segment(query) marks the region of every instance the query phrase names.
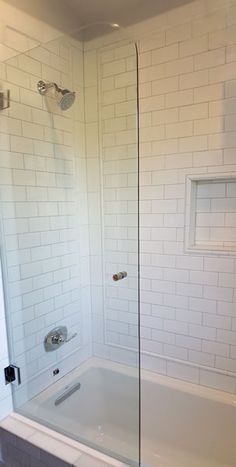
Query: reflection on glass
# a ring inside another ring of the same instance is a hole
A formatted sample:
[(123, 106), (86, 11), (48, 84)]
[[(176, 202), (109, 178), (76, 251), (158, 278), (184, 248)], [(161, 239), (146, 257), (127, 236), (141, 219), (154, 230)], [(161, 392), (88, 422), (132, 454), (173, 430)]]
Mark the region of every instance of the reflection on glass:
[[(110, 35), (111, 25), (105, 35), (83, 30), (88, 42), (83, 42), (76, 37), (62, 37), (43, 44), (30, 44), (26, 51), (3, 63), (4, 78), (1, 82), (2, 90), (10, 90), (10, 108), (1, 112), (0, 118), (5, 130), (2, 142), (5, 152), (0, 163), (2, 176), (1, 210), (3, 266), (11, 359), (21, 370), (22, 385), (14, 387), (14, 404), (17, 411), (71, 437), (133, 465), (139, 464), (139, 364), (138, 313), (138, 172), (137, 129), (137, 79), (135, 46), (116, 31)], [(120, 281), (113, 281), (112, 276), (119, 271), (128, 272)]]

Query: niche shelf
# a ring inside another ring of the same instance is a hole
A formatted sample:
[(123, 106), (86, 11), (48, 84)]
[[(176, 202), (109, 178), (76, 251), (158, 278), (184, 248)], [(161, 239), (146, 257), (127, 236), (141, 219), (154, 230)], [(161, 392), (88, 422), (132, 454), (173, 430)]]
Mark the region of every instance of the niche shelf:
[(191, 175), (187, 176), (186, 181), (185, 232), (185, 251), (189, 252), (231, 255), (236, 255), (236, 173), (225, 174), (211, 174)]

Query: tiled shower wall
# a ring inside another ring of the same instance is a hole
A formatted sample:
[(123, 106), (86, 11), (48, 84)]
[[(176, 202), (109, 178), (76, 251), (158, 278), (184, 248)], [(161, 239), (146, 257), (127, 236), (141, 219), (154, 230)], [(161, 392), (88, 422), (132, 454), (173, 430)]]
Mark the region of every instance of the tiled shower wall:
[[(230, 173), (236, 170), (235, 148), (236, 144), (235, 121), (236, 105), (236, 74), (235, 59), (236, 33), (235, 22), (236, 14), (235, 3), (231, 1), (197, 1), (164, 15), (162, 28), (150, 38), (140, 41), (141, 145), (141, 196), (142, 304), (142, 325), (146, 337), (142, 339), (143, 365), (171, 376), (233, 392), (236, 390), (236, 355), (235, 308), (236, 266), (235, 258), (203, 251), (198, 254), (190, 253), (185, 254), (184, 243), (185, 209), (185, 187), (187, 175), (213, 174)], [(219, 215), (223, 210), (226, 195), (222, 191), (216, 210)], [(235, 198), (230, 207), (232, 218), (236, 216)]]
[[(37, 44), (37, 40), (43, 35), (46, 41), (55, 36), (55, 32), (44, 24), (37, 24), (37, 22), (32, 19), (31, 23), (25, 15), (18, 11), (16, 15), (12, 8), (8, 7), (5, 2), (0, 1), (1, 13), (1, 20), (0, 35), (1, 51), (0, 76), (2, 81), (3, 76), (4, 65), (2, 65), (2, 61), (18, 54)], [(0, 315), (1, 341), (0, 357), (1, 367), (2, 369), (9, 363), (5, 316), (2, 285), (2, 275), (1, 273), (0, 290), (1, 288)], [(6, 416), (12, 409), (11, 386), (5, 386), (5, 384), (3, 371), (1, 371), (0, 380), (0, 418)], [(6, 142), (7, 138), (6, 134), (2, 133), (2, 123), (1, 121), (0, 132), (1, 149)], [(20, 24), (27, 35), (17, 33), (16, 28)], [(35, 39), (28, 39), (32, 31), (35, 35)], [(10, 23), (13, 29), (9, 30), (4, 26)], [(1, 159), (5, 153), (1, 150)], [(2, 82), (1, 83), (1, 90), (2, 88)]]
[[(211, 250), (198, 253), (187, 253), (184, 246), (186, 187), (186, 176), (208, 174), (210, 178), (222, 173), (229, 174), (236, 171), (235, 147), (236, 143), (235, 123), (236, 105), (236, 11), (235, 2), (206, 0), (193, 2), (134, 27), (132, 31), (138, 37), (140, 76), (141, 138), (140, 184), (141, 188), (141, 302), (142, 363), (144, 367), (170, 376), (232, 392), (236, 392), (236, 309), (235, 305), (236, 265), (234, 250), (223, 255)], [(113, 176), (121, 193), (125, 191), (129, 203), (133, 201), (127, 176), (115, 176), (128, 164), (127, 140), (117, 148), (117, 133), (127, 135), (127, 122), (123, 122), (117, 110), (119, 105), (127, 108), (126, 88), (130, 77), (124, 67), (124, 59), (112, 53), (103, 66), (111, 72), (105, 84), (110, 88), (102, 91), (110, 95), (107, 109), (107, 123), (112, 119), (113, 127), (103, 126), (101, 132), (107, 151), (116, 162), (108, 165), (102, 150), (102, 170), (104, 178)], [(104, 326), (100, 325), (100, 342), (95, 347), (95, 353), (135, 364), (133, 336), (128, 331), (130, 323), (129, 316), (130, 297), (121, 294), (118, 301), (112, 289), (108, 289), (105, 299)], [(116, 250), (119, 257), (116, 262), (121, 268), (126, 258), (119, 251), (116, 235), (120, 232), (119, 242), (126, 242), (127, 252), (132, 253), (128, 247), (129, 237), (116, 223), (107, 253)], [(110, 200), (108, 213), (106, 200), (103, 204), (107, 222), (112, 225), (117, 209), (127, 209), (119, 196), (115, 199), (105, 195), (106, 188), (103, 180), (103, 197)], [(224, 213), (225, 196), (222, 192), (216, 205), (217, 215)], [(236, 207), (235, 197), (229, 205), (231, 225), (235, 223)]]
[(209, 248), (224, 249), (230, 253), (235, 251), (236, 239), (236, 215), (235, 211), (236, 199), (236, 180), (230, 176), (229, 178), (216, 181), (209, 180), (197, 182), (196, 199), (196, 206), (195, 239), (195, 243)]
[[(93, 210), (97, 224), (96, 229), (96, 235), (91, 242), (91, 247), (93, 251), (91, 270), (92, 302), (93, 314), (93, 346), (95, 355), (101, 356), (128, 364), (137, 365), (138, 338), (138, 286), (137, 275), (138, 253), (138, 211), (137, 207), (138, 193), (137, 187), (138, 173), (136, 120), (136, 82), (137, 78), (136, 69), (136, 56), (134, 44), (118, 40), (117, 44), (90, 50), (91, 44), (85, 44), (85, 60), (97, 65), (96, 72), (92, 74), (94, 78), (92, 98), (93, 103), (98, 99), (98, 122), (93, 124), (93, 156), (88, 153), (88, 179), (92, 166), (96, 177), (94, 186), (102, 186), (101, 197), (99, 190), (94, 199)], [(127, 280), (116, 283), (111, 279), (113, 274), (121, 270), (128, 271)], [(124, 351), (125, 346), (132, 347), (136, 352)]]
[[(11, 91), (11, 106), (0, 115), (1, 161), (0, 165), (1, 191), (2, 261), (5, 274), (6, 295), (13, 363), (20, 366), (23, 384), (16, 393), (16, 403), (21, 403), (55, 380), (52, 373), (54, 367), (59, 365), (59, 377), (91, 354), (90, 321), (90, 293), (88, 233), (87, 195), (85, 144), (83, 51), (81, 43), (60, 37), (37, 47), (37, 42), (14, 30), (6, 23), (2, 49), (4, 53), (1, 65), (1, 87)], [(76, 91), (77, 105), (63, 114), (52, 100), (43, 99), (38, 93), (36, 86), (39, 79), (56, 82), (60, 86)], [(77, 333), (76, 337), (55, 352), (46, 354), (43, 347), (43, 341), (47, 332), (59, 325), (66, 325), (70, 335)], [(52, 29), (52, 37), (57, 34)]]

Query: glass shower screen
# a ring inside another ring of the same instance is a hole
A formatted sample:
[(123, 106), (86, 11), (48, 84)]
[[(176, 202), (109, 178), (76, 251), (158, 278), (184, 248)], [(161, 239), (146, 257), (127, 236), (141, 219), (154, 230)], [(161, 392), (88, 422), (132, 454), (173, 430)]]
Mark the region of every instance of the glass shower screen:
[(4, 97), (10, 92), (9, 107), (0, 111), (1, 155), (0, 162), (1, 184), (1, 255), (11, 364), (20, 368), (21, 384), (12, 386), (15, 410), (57, 431), (132, 465), (139, 465), (139, 323), (138, 250), (138, 139), (137, 116), (137, 58), (135, 44), (125, 39), (123, 33), (106, 31), (105, 35), (66, 37), (53, 38), (50, 42), (38, 44), (26, 39), (24, 53), (16, 53), (1, 63), (1, 87)]

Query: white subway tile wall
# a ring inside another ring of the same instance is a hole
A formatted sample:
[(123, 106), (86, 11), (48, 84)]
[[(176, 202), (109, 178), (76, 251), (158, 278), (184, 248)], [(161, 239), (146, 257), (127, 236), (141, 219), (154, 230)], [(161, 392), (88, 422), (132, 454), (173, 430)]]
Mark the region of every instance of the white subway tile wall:
[[(197, 192), (196, 237), (197, 243), (207, 241), (220, 246), (224, 242), (232, 256), (220, 255), (210, 249), (201, 253), (186, 252), (184, 244), (185, 218), (186, 177), (207, 175), (230, 174), (236, 170), (236, 147), (235, 125), (236, 105), (235, 26), (231, 25), (234, 9), (234, 1), (215, 2), (202, 0), (190, 3), (154, 19), (133, 27), (138, 40), (139, 54), (140, 106), (140, 153), (141, 295), (141, 344), (143, 366), (168, 375), (231, 392), (236, 392), (235, 352), (236, 338), (235, 326), (236, 302), (235, 215), (236, 211), (235, 180), (219, 183), (199, 183)], [(101, 52), (100, 81), (102, 109), (100, 118), (101, 158), (103, 189), (105, 273), (106, 281), (104, 325), (94, 322), (95, 336), (94, 352), (107, 357), (135, 363), (134, 350), (137, 345), (136, 338), (137, 328), (135, 302), (130, 281), (117, 287), (110, 282), (113, 271), (127, 268), (131, 278), (135, 271), (136, 249), (136, 191), (133, 165), (136, 148), (133, 129), (135, 109), (129, 99), (135, 99), (135, 86), (134, 75), (128, 71), (128, 64), (136, 59), (119, 55), (120, 44), (115, 49), (111, 48)], [(162, 25), (159, 33), (148, 32), (158, 24)], [(97, 313), (95, 304), (92, 312)], [(91, 55), (91, 44), (88, 49)]]
[[(214, 180), (197, 183), (196, 204), (196, 236), (195, 238), (196, 244), (203, 245), (208, 245), (209, 249), (211, 249), (211, 245), (217, 248), (228, 249), (228, 251), (235, 250), (236, 240), (236, 200), (235, 196), (236, 192), (236, 180), (228, 178), (228, 180), (220, 181), (214, 183)], [(231, 283), (234, 288), (235, 285), (234, 280)]]
[[(142, 333), (146, 338), (141, 343), (142, 350), (157, 357), (166, 357), (166, 365), (161, 371), (171, 376), (235, 392), (235, 361), (232, 357), (232, 350), (235, 344), (234, 318), (236, 311), (235, 293), (236, 277), (236, 261), (234, 257), (213, 256), (205, 251), (201, 254), (185, 253), (184, 244), (184, 231), (185, 179), (187, 175), (209, 174), (232, 173), (236, 169), (235, 124), (236, 69), (231, 48), (236, 42), (235, 27), (230, 26), (230, 20), (233, 9), (233, 2), (211, 2), (201, 1), (182, 7), (167, 16), (167, 25), (162, 33), (165, 38), (161, 45), (153, 40), (145, 50), (145, 56), (140, 73), (142, 86), (146, 86), (146, 94), (141, 99), (141, 169), (148, 181), (141, 180), (141, 200), (145, 200), (145, 218), (141, 213), (141, 234), (144, 239), (141, 243), (141, 270), (142, 284), (141, 299)], [(235, 252), (235, 218), (236, 212), (235, 181), (216, 183), (198, 183), (196, 206), (196, 242), (213, 244), (222, 245)], [(159, 371), (159, 359), (155, 358), (153, 368)], [(175, 24), (170, 23), (170, 17), (176, 20)], [(201, 8), (195, 15), (194, 11), (197, 7)], [(144, 48), (142, 39), (139, 48)]]
[[(138, 284), (137, 275), (138, 253), (138, 193), (137, 189), (138, 179), (137, 134), (136, 124), (137, 112), (137, 88), (136, 55), (133, 43), (125, 45), (121, 45), (109, 50), (109, 57), (106, 51), (100, 51), (100, 73), (101, 125), (102, 138), (101, 145), (102, 169), (102, 188), (104, 223), (103, 227), (104, 243), (104, 313), (105, 343), (113, 345), (117, 345), (124, 348), (122, 352), (118, 350), (115, 358), (124, 362), (130, 361), (137, 366), (138, 336)], [(116, 283), (112, 281), (112, 275), (119, 271), (128, 271), (128, 277), (122, 281)], [(107, 70), (109, 70), (109, 90), (104, 89), (104, 79), (106, 83)], [(107, 115), (107, 96), (109, 96), (109, 107), (113, 117)], [(136, 351), (131, 358), (126, 348)], [(120, 98), (116, 98), (118, 91)], [(119, 70), (116, 69), (119, 62)]]
[[(90, 261), (92, 300), (92, 325), (94, 354), (130, 365), (137, 365), (138, 342), (137, 337), (138, 313), (137, 260), (138, 256), (137, 231), (138, 224), (137, 205), (138, 194), (137, 189), (137, 167), (136, 106), (136, 78), (135, 67), (136, 61), (134, 45), (122, 42), (106, 47), (99, 45), (99, 41), (93, 41), (93, 45), (85, 44), (85, 90), (87, 161), (90, 227)], [(129, 270), (128, 278), (118, 283), (112, 282), (112, 274), (122, 270)]]
[[(88, 210), (86, 169), (83, 59), (82, 44), (69, 38), (59, 38), (40, 46), (32, 47), (24, 53), (2, 63), (1, 85), (4, 90), (13, 88), (18, 91), (11, 94), (10, 108), (1, 112), (0, 121), (1, 140), (0, 157), (2, 247), (2, 258), (5, 276), (6, 306), (8, 316), (12, 362), (21, 368), (22, 387), (15, 391), (15, 400), (18, 405), (54, 381), (53, 368), (57, 366), (65, 373), (91, 354), (90, 293), (88, 231)], [(66, 112), (62, 113), (53, 100), (44, 98), (36, 91), (39, 78), (51, 81), (76, 92), (76, 104)], [(55, 352), (46, 353), (43, 344), (46, 333), (60, 325), (66, 325), (70, 336), (76, 333), (76, 337)]]

